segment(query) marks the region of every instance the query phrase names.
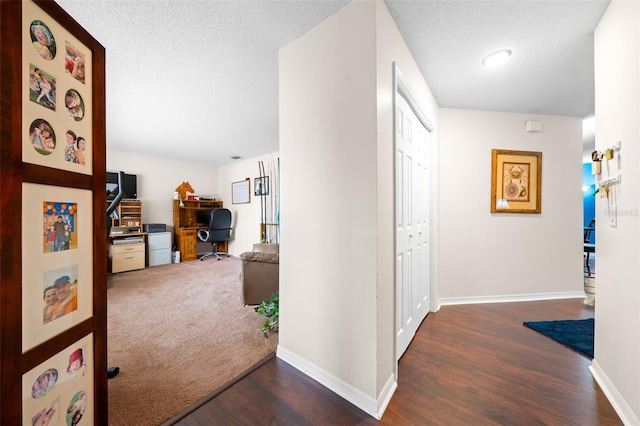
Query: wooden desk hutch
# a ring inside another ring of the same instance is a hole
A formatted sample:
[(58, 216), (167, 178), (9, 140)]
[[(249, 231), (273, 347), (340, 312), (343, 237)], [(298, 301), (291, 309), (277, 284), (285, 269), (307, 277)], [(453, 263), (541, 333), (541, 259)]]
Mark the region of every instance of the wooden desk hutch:
[[(208, 229), (208, 223), (197, 223), (197, 211), (208, 211), (224, 207), (222, 201), (206, 200), (183, 200), (183, 206), (180, 205), (180, 200), (173, 200), (173, 221), (175, 240), (175, 245), (180, 252), (182, 261), (188, 261), (197, 259), (197, 231), (200, 229)], [(228, 242), (218, 243), (218, 251), (227, 252), (228, 248)]]

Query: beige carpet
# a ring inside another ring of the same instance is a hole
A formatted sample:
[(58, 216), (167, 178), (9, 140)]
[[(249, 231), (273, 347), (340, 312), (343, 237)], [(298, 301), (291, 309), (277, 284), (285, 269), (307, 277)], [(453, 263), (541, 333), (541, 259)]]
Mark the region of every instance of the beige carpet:
[(265, 338), (259, 329), (262, 322), (252, 307), (243, 307), (240, 297), (240, 260), (232, 257), (218, 261), (214, 258), (160, 266), (108, 276), (108, 365), (121, 367), (119, 375), (108, 382), (109, 406), (109, 425), (157, 425), (181, 411), (274, 352), (277, 344), (277, 333)]

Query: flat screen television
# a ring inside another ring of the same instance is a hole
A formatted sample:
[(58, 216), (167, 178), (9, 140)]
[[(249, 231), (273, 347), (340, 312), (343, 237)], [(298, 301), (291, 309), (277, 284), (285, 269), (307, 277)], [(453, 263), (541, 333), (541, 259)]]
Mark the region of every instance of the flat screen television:
[[(125, 172), (123, 182), (123, 199), (137, 199), (137, 175), (127, 174)], [(118, 172), (106, 172), (106, 179), (107, 199), (110, 200), (114, 199), (118, 194)]]

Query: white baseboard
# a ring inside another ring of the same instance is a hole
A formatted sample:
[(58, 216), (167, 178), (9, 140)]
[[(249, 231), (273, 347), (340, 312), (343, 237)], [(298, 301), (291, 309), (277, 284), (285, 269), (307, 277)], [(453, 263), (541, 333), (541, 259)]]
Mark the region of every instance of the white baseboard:
[(441, 306), (450, 305), (493, 303), (519, 302), (530, 301), (548, 300), (559, 299), (582, 298), (586, 296), (583, 290), (578, 292), (544, 293), (510, 295), (488, 296), (464, 297), (440, 298), (438, 301), (437, 310), (439, 310)]
[(394, 393), (397, 388), (397, 382), (394, 374), (391, 374), (388, 379), (383, 390), (377, 400), (377, 415), (373, 417), (379, 420), (381, 419)]
[(594, 359), (591, 366), (587, 367), (616, 412), (622, 421), (624, 425), (631, 426), (636, 425), (640, 425), (640, 419), (632, 410), (626, 402), (613, 383), (599, 365), (595, 359)]
[(393, 374), (389, 377), (379, 398), (375, 399), (363, 393), (363, 392), (338, 378), (305, 359), (279, 345), (277, 349), (277, 357), (305, 374), (373, 417), (379, 420), (384, 412), (397, 386), (395, 378)]

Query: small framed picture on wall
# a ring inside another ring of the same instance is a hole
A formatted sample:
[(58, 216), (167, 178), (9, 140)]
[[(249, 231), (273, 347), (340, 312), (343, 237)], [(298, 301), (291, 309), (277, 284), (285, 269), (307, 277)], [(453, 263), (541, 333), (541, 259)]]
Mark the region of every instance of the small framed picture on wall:
[(234, 182), (232, 184), (232, 204), (236, 204), (249, 203), (250, 201), (250, 180), (248, 177), (246, 180)]
[(491, 213), (528, 213), (541, 214), (541, 198), (542, 188), (541, 184), (542, 162), (542, 152), (537, 152), (492, 149), (491, 201)]
[(258, 196), (269, 195), (269, 177), (267, 176), (262, 176), (264, 177), (259, 177), (254, 179), (254, 196)]

